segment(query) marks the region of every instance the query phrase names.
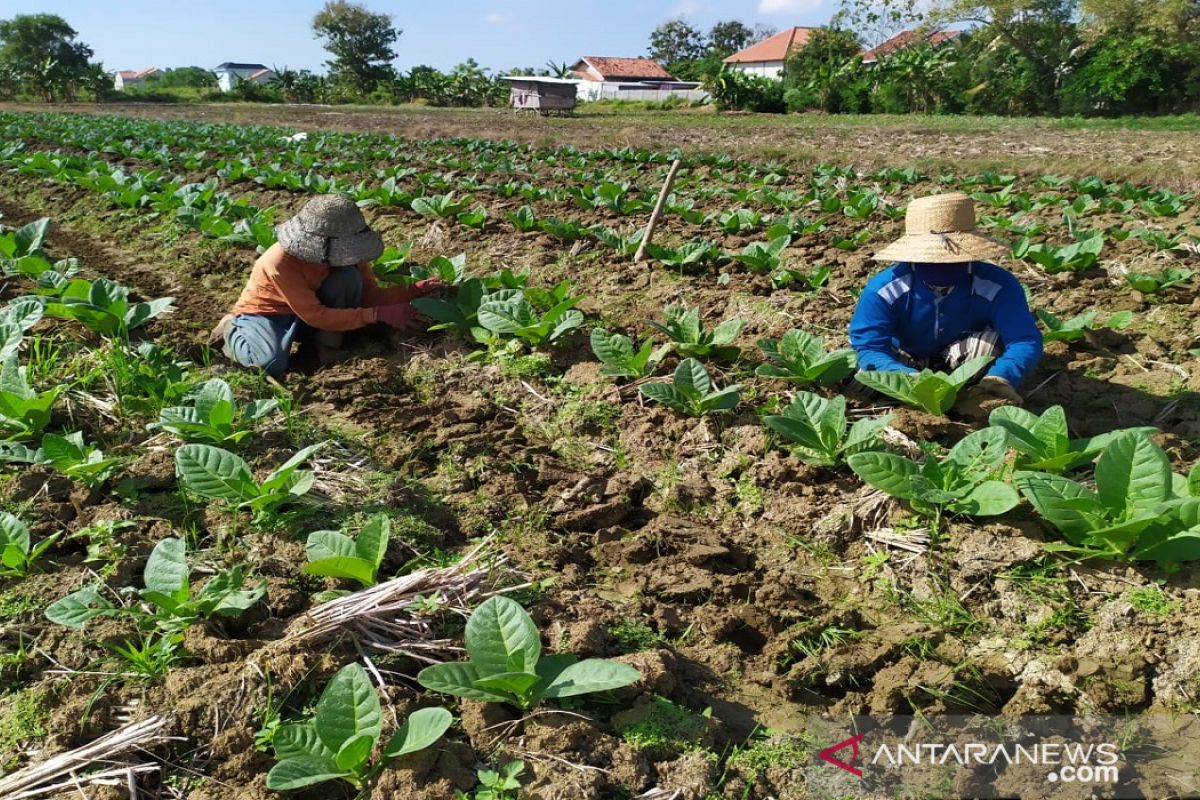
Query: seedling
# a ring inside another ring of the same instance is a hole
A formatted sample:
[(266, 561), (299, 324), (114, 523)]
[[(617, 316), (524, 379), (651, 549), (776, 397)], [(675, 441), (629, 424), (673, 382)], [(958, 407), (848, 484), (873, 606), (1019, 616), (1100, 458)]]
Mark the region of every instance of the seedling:
[(880, 435), (892, 420), (890, 415), (859, 420), (849, 427), (846, 416), (846, 399), (839, 395), (830, 400), (802, 390), (780, 415), (764, 416), (764, 424), (792, 444), (791, 451), (804, 462), (824, 466), (833, 466), (844, 461), (848, 456), (880, 447)]
[(530, 206), (526, 205), (514, 212), (509, 213), (507, 217), (515, 229), (524, 232), (532, 232), (538, 230), (539, 226), (539, 222), (534, 211)]
[(218, 573), (207, 581), (201, 590), (193, 595), (190, 584), (191, 567), (187, 559), (186, 545), (182, 539), (168, 538), (158, 543), (147, 561), (143, 574), (145, 588), (138, 593), (151, 609), (150, 614), (135, 606), (115, 606), (101, 595), (97, 585), (87, 586), (51, 604), (45, 611), (46, 617), (55, 623), (74, 628), (83, 628), (87, 622), (99, 616), (122, 616), (133, 618), (143, 630), (153, 629), (166, 634), (180, 633), (198, 621), (215, 615), (236, 617), (259, 601), (266, 592), (266, 581), (260, 581), (250, 589), (241, 589), (246, 580), (246, 569), (240, 566)]
[(1072, 342), (1083, 338), (1087, 331), (1105, 328), (1116, 330), (1127, 328), (1132, 322), (1134, 316), (1132, 311), (1117, 312), (1109, 315), (1104, 323), (1097, 323), (1098, 312), (1087, 312), (1065, 321), (1052, 313), (1043, 309), (1036, 309), (1035, 314), (1047, 329), (1043, 339), (1048, 342), (1059, 341)]
[(253, 432), (253, 423), (278, 410), (278, 401), (274, 399), (256, 399), (240, 409), (235, 403), (232, 390), (226, 382), (218, 378), (213, 378), (202, 384), (191, 396), (192, 405), (171, 407), (162, 410), (156, 427), (169, 431), (185, 441), (194, 442), (208, 442), (221, 445), (238, 443)]
[(785, 380), (797, 387), (804, 387), (816, 384), (831, 384), (843, 380), (853, 371), (856, 363), (854, 351), (848, 348), (826, 352), (822, 338), (797, 329), (790, 329), (777, 343), (767, 339), (759, 340), (758, 347), (771, 363), (761, 365), (755, 370), (758, 376)]
[(1150, 435), (1158, 432), (1156, 428), (1148, 427), (1119, 430), (1093, 437), (1070, 439), (1065, 410), (1057, 405), (1046, 410), (1040, 417), (1019, 407), (1005, 406), (996, 409), (990, 414), (989, 423), (1005, 431), (1009, 445), (1019, 453), (1016, 466), (1021, 469), (1060, 474), (1091, 461), (1115, 439), (1127, 433), (1139, 433)]
[(0, 512), (0, 576), (9, 576), (24, 577), (30, 572), (36, 561), (61, 537), (61, 532), (55, 533), (45, 538), (36, 544), (32, 543), (30, 532), (27, 525), (18, 517), (8, 512)]
[(748, 209), (736, 209), (724, 213), (718, 216), (716, 222), (717, 228), (727, 234), (735, 234), (750, 231), (762, 227), (762, 213)]
[(652, 374), (669, 349), (666, 345), (655, 352), (652, 339), (646, 339), (636, 350), (634, 343), (629, 337), (597, 328), (592, 331), (590, 339), (593, 352), (602, 363), (601, 373), (607, 376), (623, 378), (640, 379)]
[(364, 789), (391, 760), (429, 748), (443, 736), (453, 722), (452, 714), (443, 707), (422, 708), (410, 715), (384, 747), (378, 761), (372, 763), (371, 756), (382, 736), (383, 716), (376, 690), (364, 668), (355, 663), (342, 668), (332, 677), (320, 696), (311, 720), (282, 725), (271, 740), (279, 761), (267, 775), (267, 787), (272, 790), (287, 791), (333, 780), (344, 780), (360, 791)]
[(668, 306), (665, 311), (666, 323), (650, 322), (651, 326), (669, 338), (672, 349), (684, 358), (702, 358), (711, 357), (719, 360), (734, 361), (740, 353), (740, 348), (729, 344), (738, 336), (745, 324), (741, 319), (726, 320), (711, 331), (704, 331), (701, 326), (699, 308), (689, 310), (679, 306)]
[(453, 219), (466, 210), (473, 199), (471, 195), (456, 197), (454, 191), (443, 195), (430, 195), (415, 198), (410, 205), (413, 211), (423, 216), (430, 216)]
[(416, 298), (411, 301), (413, 307), (435, 322), (429, 330), (451, 330), (463, 336), (469, 335), (472, 329), (477, 327), (477, 317), (479, 308), (485, 297), (491, 299), (499, 295), (488, 295), (483, 282), (476, 278), (469, 278), (458, 285), (456, 296), (452, 298), (428, 297)]
[(1158, 274), (1135, 272), (1126, 272), (1124, 277), (1131, 287), (1144, 294), (1154, 294), (1188, 282), (1195, 274), (1194, 270), (1172, 267), (1168, 267)]
[(267, 476), (261, 483), (255, 480), (248, 464), (237, 455), (212, 445), (190, 444), (182, 446), (175, 451), (176, 472), (185, 487), (203, 498), (223, 500), (241, 508), (249, 508), (258, 514), (267, 515), (308, 493), (314, 482), (313, 472), (298, 469), (301, 465), (322, 447), (323, 443), (303, 448), (286, 462)]
[(784, 289), (794, 286), (806, 287), (810, 291), (814, 291), (827, 285), (833, 270), (828, 266), (819, 266), (808, 272), (787, 268), (781, 268), (771, 274), (770, 278), (773, 288)]
[(130, 289), (105, 278), (99, 278), (94, 281), (77, 279), (70, 282), (57, 299), (46, 301), (45, 313), (49, 316), (77, 320), (90, 329), (108, 337), (121, 337), (171, 309), (174, 298), (169, 297), (143, 302), (131, 302), (129, 298)]
[(504, 298), (497, 298), (496, 294), (490, 295), (480, 304), (477, 314), (478, 327), (472, 331), (477, 341), (493, 347), (499, 339), (508, 338), (515, 339), (534, 347), (555, 343), (571, 331), (581, 326), (584, 320), (583, 314), (573, 308), (582, 298), (578, 297), (568, 299), (542, 313), (538, 312), (521, 291), (516, 292)]
[(472, 613), (466, 625), (465, 644), (469, 661), (439, 664), (427, 667), (418, 674), (418, 682), (428, 690), (485, 702), (506, 703), (525, 710), (532, 708), (545, 699), (557, 699), (611, 690), (631, 684), (641, 678), (638, 670), (628, 665), (606, 659), (586, 659), (579, 662), (571, 653), (542, 656), (539, 633), (531, 618), (519, 604), (508, 598), (497, 595), (487, 600)]
[(391, 523), (386, 515), (376, 514), (369, 518), (356, 538), (351, 538), (343, 533), (335, 531), (315, 531), (308, 536), (306, 550), (309, 563), (303, 568), (305, 573), (326, 577), (345, 578), (354, 580), (365, 587), (373, 586), (377, 580), (377, 573), (386, 552), (390, 536)]
[(683, 414), (699, 417), (715, 412), (731, 410), (739, 404), (741, 384), (737, 384), (718, 390), (713, 387), (711, 377), (702, 363), (691, 357), (680, 362), (674, 373), (672, 383), (659, 382), (643, 384), (639, 392), (645, 397)]
[(856, 376), (857, 381), (868, 387), (911, 406), (922, 409), (931, 414), (944, 415), (955, 404), (959, 392), (982, 370), (991, 362), (991, 357), (982, 356), (965, 362), (948, 374), (927, 369), (917, 373), (909, 373), (894, 371), (859, 371)]
[(40, 447), (33, 449), (24, 445), (12, 443), (0, 445), (0, 463), (21, 463), (48, 466), (68, 477), (91, 487), (99, 487), (105, 483), (122, 459), (116, 458), (106, 458), (98, 447), (84, 442), (82, 431), (64, 435), (49, 433), (44, 435)]
[(1041, 472), (1022, 471), (1014, 474), (1017, 486), (1034, 508), (1064, 536), (1068, 542), (1043, 545), (1049, 550), (1068, 553), (1086, 558), (1175, 562), (1200, 559), (1200, 468), (1194, 468), (1186, 479), (1172, 473), (1166, 454), (1146, 434), (1134, 431), (1123, 434), (1109, 444), (1096, 462), (1095, 489), (1065, 477)]
[(1093, 232), (1092, 234), (1069, 245), (1059, 247), (1049, 244), (1031, 244), (1027, 237), (1020, 239), (1013, 247), (1013, 257), (1030, 260), (1040, 265), (1050, 274), (1056, 274), (1062, 272), (1082, 272), (1095, 266), (1103, 249), (1104, 239), (1102, 232)]
[(57, 386), (45, 392), (36, 392), (29, 384), (26, 378), (26, 368), (19, 366), (16, 348), (19, 344), (19, 338), (17, 344), (9, 346), (6, 341), (6, 349), (10, 350), (0, 369), (0, 431), (7, 437), (27, 438), (41, 432), (50, 422), (53, 405), (63, 390), (63, 386)]
[(466, 254), (460, 254), (451, 258), (444, 256), (435, 256), (424, 266), (414, 265), (410, 268), (411, 276), (414, 282), (427, 279), (439, 279), (450, 285), (457, 285), (466, 280)]
[(750, 271), (761, 274), (766, 274), (777, 268), (780, 262), (780, 254), (791, 242), (791, 235), (783, 235), (771, 239), (768, 243), (755, 242), (748, 245), (739, 253), (733, 255), (734, 259), (747, 267)]
[(455, 800), (517, 800), (517, 792), (521, 787), (519, 777), (524, 771), (525, 765), (523, 761), (518, 760), (507, 762), (499, 772), (488, 769), (477, 769), (477, 777), (479, 785), (470, 796), (460, 792), (455, 794)]
[(870, 485), (896, 498), (907, 501), (917, 513), (939, 517), (943, 511), (974, 516), (995, 516), (1011, 510), (1020, 501), (1017, 493), (1009, 484), (997, 479), (1003, 468), (1006, 452), (1006, 433), (1000, 428), (988, 428), (969, 435), (956, 444), (941, 461), (928, 454), (922, 464), (896, 454), (881, 452), (868, 452), (853, 454), (846, 460), (852, 470)]

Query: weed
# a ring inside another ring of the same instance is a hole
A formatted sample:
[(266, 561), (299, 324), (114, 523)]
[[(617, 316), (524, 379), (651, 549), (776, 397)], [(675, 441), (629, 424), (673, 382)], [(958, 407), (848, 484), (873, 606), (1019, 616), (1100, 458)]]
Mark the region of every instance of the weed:
[(621, 652), (625, 654), (656, 649), (666, 644), (665, 637), (653, 630), (645, 621), (638, 619), (627, 619), (608, 627), (608, 632)]
[(1158, 586), (1151, 585), (1128, 590), (1126, 596), (1131, 606), (1141, 613), (1153, 616), (1167, 616), (1178, 607), (1178, 603), (1171, 601)]
[(625, 742), (638, 750), (650, 750), (655, 752), (657, 758), (667, 758), (676, 757), (680, 754), (702, 749), (700, 742), (708, 729), (704, 718), (712, 712), (709, 708), (700, 716), (665, 698), (657, 696), (647, 705), (637, 710), (642, 713), (636, 719), (617, 726), (617, 730)]
[(46, 694), (44, 690), (29, 688), (4, 697), (0, 709), (0, 752), (13, 754), (7, 761), (0, 763), (0, 769), (7, 771), (14, 769), (19, 763), (16, 753), (19, 749), (46, 735), (47, 731), (46, 724), (50, 714), (46, 701)]

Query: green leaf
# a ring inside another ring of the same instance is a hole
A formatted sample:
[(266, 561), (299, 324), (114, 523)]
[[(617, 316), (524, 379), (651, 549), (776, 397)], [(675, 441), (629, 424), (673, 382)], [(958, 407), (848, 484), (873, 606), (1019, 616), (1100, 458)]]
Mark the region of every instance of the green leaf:
[(351, 773), (359, 772), (368, 760), (377, 738), (367, 734), (358, 734), (347, 740), (335, 756), (335, 761), (338, 768)]
[(357, 556), (372, 566), (372, 577), (382, 562), (386, 553), (390, 537), (391, 527), (390, 519), (385, 514), (376, 514), (368, 518), (355, 541)]
[(175, 460), (177, 473), (187, 488), (204, 497), (239, 502), (250, 500), (259, 494), (249, 467), (240, 457), (228, 451), (210, 445), (198, 444), (186, 444), (175, 450)]
[(114, 606), (99, 594), (98, 586), (92, 585), (79, 590), (49, 605), (43, 614), (51, 621), (72, 628), (83, 628), (86, 623), (97, 616), (106, 615), (114, 611)]
[(328, 683), (317, 704), (314, 721), (320, 739), (329, 749), (338, 752), (345, 743), (355, 736), (366, 735), (377, 741), (382, 731), (382, 718), (380, 705), (375, 689), (363, 667), (354, 663), (340, 669)]
[(178, 603), (186, 602), (191, 594), (189, 581), (190, 571), (186, 557), (186, 543), (180, 538), (167, 538), (158, 543), (151, 552), (143, 573), (144, 584), (147, 590), (161, 593)]
[(310, 756), (332, 761), (336, 754), (325, 746), (321, 741), (314, 724), (311, 722), (286, 724), (281, 726), (271, 739), (271, 744), (278, 758), (283, 759)]
[(879, 452), (856, 453), (847, 458), (847, 463), (856, 474), (870, 485), (892, 496), (909, 500), (913, 499), (912, 478), (920, 472), (918, 465), (912, 461), (894, 454)]
[(544, 697), (553, 698), (560, 698), (609, 690), (633, 684), (641, 678), (641, 673), (634, 667), (619, 662), (603, 659), (587, 659), (572, 664), (561, 671), (542, 692)]
[(419, 672), (417, 678), (419, 684), (428, 690), (484, 702), (508, 703), (510, 698), (503, 694), (478, 688), (475, 683), (479, 678), (479, 674), (472, 662), (449, 662), (426, 667)]
[(509, 673), (499, 673), (482, 677), (475, 681), (475, 686), (483, 690), (509, 694), (519, 697), (525, 696), (527, 692), (541, 680), (537, 674), (524, 672), (511, 672)]
[(352, 557), (341, 557), (325, 558), (311, 561), (303, 567), (303, 573), (324, 577), (343, 578), (355, 580), (365, 587), (373, 586), (376, 581), (376, 565), (359, 558)]
[(1006, 513), (1016, 506), (1020, 499), (1016, 490), (1008, 484), (998, 480), (989, 480), (979, 484), (966, 496), (952, 504), (952, 509), (958, 513), (976, 516), (994, 516)]
[(384, 750), (383, 759), (390, 759), (421, 751), (431, 746), (444, 735), (453, 722), (453, 715), (447, 710), (440, 707), (418, 709), (414, 712), (395, 733)]
[(494, 674), (516, 672), (533, 672), (541, 653), (540, 635), (531, 618), (519, 604), (509, 598), (498, 595), (489, 599), (475, 609), (468, 620), (465, 633), (465, 646), (473, 664), (479, 671), (479, 677), (488, 677)]
[(350, 773), (340, 770), (332, 760), (309, 756), (301, 756), (282, 760), (269, 771), (266, 782), (267, 788), (278, 791), (287, 791), (345, 777)]
[(1081, 544), (1094, 527), (1091, 520), (1104, 509), (1095, 494), (1080, 484), (1065, 477), (1043, 473), (1018, 471), (1012, 476), (1019, 490), (1039, 513), (1075, 544)]
[(1098, 459), (1095, 474), (1098, 500), (1107, 508), (1132, 514), (1147, 511), (1171, 496), (1172, 474), (1166, 454), (1146, 435), (1128, 434), (1111, 442)]

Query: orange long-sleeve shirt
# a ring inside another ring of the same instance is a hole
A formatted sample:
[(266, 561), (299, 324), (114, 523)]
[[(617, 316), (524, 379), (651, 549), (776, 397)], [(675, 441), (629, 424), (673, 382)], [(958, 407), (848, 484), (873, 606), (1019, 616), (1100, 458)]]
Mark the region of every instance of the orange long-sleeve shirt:
[(378, 285), (369, 263), (362, 263), (357, 266), (363, 280), (362, 308), (334, 309), (322, 304), (316, 293), (331, 271), (328, 266), (303, 261), (287, 254), (277, 242), (259, 257), (253, 267), (248, 283), (231, 312), (234, 316), (242, 314), (293, 314), (315, 329), (329, 331), (345, 331), (357, 329), (376, 322), (375, 306), (408, 302), (413, 293), (406, 287), (383, 288)]

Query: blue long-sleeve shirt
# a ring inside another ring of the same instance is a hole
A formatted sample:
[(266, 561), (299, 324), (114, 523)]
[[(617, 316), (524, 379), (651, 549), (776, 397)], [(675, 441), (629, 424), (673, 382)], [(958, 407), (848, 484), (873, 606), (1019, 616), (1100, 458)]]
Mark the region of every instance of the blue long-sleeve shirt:
[(1000, 378), (1017, 388), (1036, 367), (1041, 358), (1043, 338), (1017, 278), (1004, 269), (988, 263), (976, 262), (949, 270), (940, 267), (938, 275), (953, 275), (950, 292), (942, 297), (917, 275), (913, 264), (898, 263), (872, 277), (860, 295), (850, 326), (850, 342), (857, 355), (860, 370), (912, 371), (896, 357), (900, 351), (919, 359), (930, 359), (964, 336), (990, 327), (997, 332), (1003, 351), (987, 373)]

